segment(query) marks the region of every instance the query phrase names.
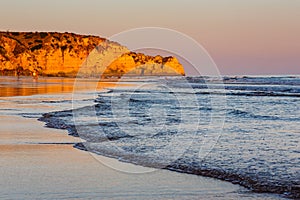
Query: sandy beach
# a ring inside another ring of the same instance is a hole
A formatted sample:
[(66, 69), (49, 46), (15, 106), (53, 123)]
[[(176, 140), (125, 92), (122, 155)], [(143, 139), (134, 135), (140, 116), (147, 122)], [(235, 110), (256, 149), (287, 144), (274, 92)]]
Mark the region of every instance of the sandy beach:
[[(281, 197), (271, 194), (257, 194), (237, 185), (214, 179), (163, 170), (155, 170), (151, 173), (137, 174), (121, 172), (110, 168), (101, 163), (101, 159), (109, 159), (96, 155), (92, 155), (88, 152), (82, 151), (74, 148), (73, 144), (81, 140), (67, 135), (67, 131), (45, 128), (43, 123), (36, 119), (44, 113), (72, 108), (69, 102), (72, 98), (72, 81), (64, 82), (65, 87), (61, 86), (61, 79), (52, 78), (41, 79), (36, 82), (29, 78), (23, 78), (22, 82), (17, 82), (12, 78), (1, 78), (0, 117), (0, 199), (7, 199), (276, 199)], [(124, 168), (138, 167), (112, 159), (110, 160)], [(82, 98), (85, 98), (84, 93), (93, 92), (92, 87), (82, 87)], [(90, 84), (85, 82), (85, 86)], [(50, 102), (59, 101), (56, 103)]]

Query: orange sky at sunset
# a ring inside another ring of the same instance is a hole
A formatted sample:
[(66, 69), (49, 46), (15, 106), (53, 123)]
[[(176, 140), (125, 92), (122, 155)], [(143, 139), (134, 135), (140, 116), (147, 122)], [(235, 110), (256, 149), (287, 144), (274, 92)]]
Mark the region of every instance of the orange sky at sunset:
[(0, 31), (48, 31), (71, 32), (98, 35), (106, 37), (128, 29), (146, 26), (164, 27), (176, 30), (192, 37), (208, 51), (216, 63), (222, 74), (238, 74), (242, 75), (255, 74), (300, 74), (300, 0), (199, 0), (173, 1), (169, 0), (163, 1), (156, 0), (146, 1), (130, 0), (126, 1), (74, 0), (0, 0), (1, 4), (0, 11)]

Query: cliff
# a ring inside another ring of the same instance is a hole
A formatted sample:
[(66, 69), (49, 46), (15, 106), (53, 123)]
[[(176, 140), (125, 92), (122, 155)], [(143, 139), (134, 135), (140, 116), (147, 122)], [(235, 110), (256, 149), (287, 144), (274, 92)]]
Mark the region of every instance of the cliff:
[(131, 52), (125, 47), (117, 43), (95, 36), (85, 36), (71, 33), (37, 32), (0, 32), (0, 74), (5, 75), (14, 75), (18, 72), (22, 75), (30, 75), (36, 71), (39, 75), (50, 76), (76, 76), (78, 72), (83, 76), (97, 76), (101, 74), (105, 77), (112, 76), (135, 75), (184, 75), (184, 70), (182, 66), (175, 57), (149, 56), (139, 53)]

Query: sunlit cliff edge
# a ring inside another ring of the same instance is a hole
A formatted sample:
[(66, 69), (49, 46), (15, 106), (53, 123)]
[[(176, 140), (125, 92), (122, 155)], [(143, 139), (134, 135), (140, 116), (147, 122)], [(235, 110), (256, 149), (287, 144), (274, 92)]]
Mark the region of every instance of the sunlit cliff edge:
[(145, 75), (149, 76), (154, 75), (184, 75), (184, 68), (175, 57), (149, 56), (139, 53), (131, 52), (125, 47), (119, 44), (97, 36), (88, 36), (69, 33), (41, 32), (0, 32), (0, 75), (30, 75), (34, 72), (44, 76), (68, 76), (73, 77), (77, 75), (96, 77), (101, 75), (103, 77), (130, 75), (136, 75), (138, 76)]

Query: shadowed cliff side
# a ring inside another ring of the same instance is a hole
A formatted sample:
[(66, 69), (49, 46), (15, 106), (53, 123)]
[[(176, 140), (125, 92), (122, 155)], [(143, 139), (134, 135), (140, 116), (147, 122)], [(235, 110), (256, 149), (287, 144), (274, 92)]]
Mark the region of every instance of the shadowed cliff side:
[[(30, 75), (34, 72), (44, 76), (76, 76), (81, 67), (85, 67), (84, 76), (97, 76), (102, 75), (102, 77), (130, 75), (184, 75), (184, 70), (182, 66), (175, 57), (149, 56), (139, 53), (130, 52), (127, 48), (115, 42), (112, 42), (100, 37), (94, 36), (87, 36), (70, 33), (40, 32), (0, 32), (0, 74), (3, 75)], [(112, 52), (119, 52), (118, 57), (114, 57), (111, 62), (107, 63), (98, 61), (105, 58)], [(105, 42), (105, 49), (103, 46)]]

